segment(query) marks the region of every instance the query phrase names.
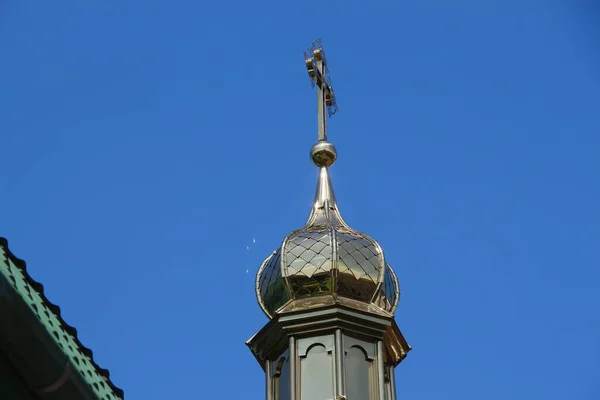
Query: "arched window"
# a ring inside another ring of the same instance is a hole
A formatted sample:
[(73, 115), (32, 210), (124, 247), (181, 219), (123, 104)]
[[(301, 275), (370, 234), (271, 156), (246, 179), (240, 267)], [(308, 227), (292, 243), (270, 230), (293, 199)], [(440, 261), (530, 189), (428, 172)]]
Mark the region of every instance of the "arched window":
[(377, 395), (376, 390), (376, 366), (374, 362), (374, 358), (369, 356), (366, 350), (360, 345), (355, 344), (345, 349), (345, 369), (346, 397), (349, 399), (375, 400)]
[(334, 397), (333, 378), (333, 358), (331, 353), (322, 343), (315, 343), (308, 348), (305, 355), (300, 354), (301, 371), (300, 378), (301, 392), (301, 396), (300, 400), (329, 400)]

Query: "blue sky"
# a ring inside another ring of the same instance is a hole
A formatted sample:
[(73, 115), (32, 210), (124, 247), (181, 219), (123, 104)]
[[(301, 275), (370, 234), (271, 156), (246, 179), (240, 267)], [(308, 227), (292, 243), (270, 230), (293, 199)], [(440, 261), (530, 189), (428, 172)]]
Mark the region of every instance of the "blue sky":
[(600, 8), (591, 1), (417, 1), (235, 2), (62, 0), (58, 2), (0, 1), (0, 210), (0, 235), (8, 238), (13, 252), (27, 261), (31, 275), (45, 285), (48, 298), (61, 306), (64, 316), (130, 399), (212, 398), (225, 392), (251, 399), (264, 399), (263, 372), (243, 343), (267, 322), (254, 299), (254, 277), (260, 263), (290, 231), (303, 225), (310, 209), (317, 173), (307, 154), (316, 137), (315, 95), (306, 76), (302, 53), (317, 36), (323, 38), (341, 111), (330, 121), (330, 140), (337, 146), (339, 158), (331, 173), (342, 215), (350, 225), (378, 239), (400, 279), (403, 294), (396, 317), (413, 350), (396, 371), (400, 399), (597, 399), (600, 395), (600, 319), (599, 314), (600, 182)]

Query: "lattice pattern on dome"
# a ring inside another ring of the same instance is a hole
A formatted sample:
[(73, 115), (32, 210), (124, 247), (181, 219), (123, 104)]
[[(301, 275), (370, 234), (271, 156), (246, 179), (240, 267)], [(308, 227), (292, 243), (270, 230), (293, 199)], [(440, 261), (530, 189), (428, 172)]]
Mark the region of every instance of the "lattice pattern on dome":
[(326, 227), (313, 227), (311, 230), (301, 231), (290, 236), (285, 246), (284, 263), (285, 274), (289, 281), (293, 297), (298, 297), (313, 296), (323, 294), (328, 294), (332, 292), (332, 262), (330, 229)]
[(386, 263), (386, 268), (384, 274), (384, 280), (381, 288), (382, 294), (385, 299), (384, 304), (379, 305), (388, 311), (393, 311), (397, 303), (398, 290), (397, 285), (394, 279), (394, 274), (390, 265)]
[[(283, 283), (279, 286), (282, 290), (268, 289), (281, 278), (274, 275), (269, 265), (277, 258), (278, 254), (272, 256), (264, 262), (257, 276), (257, 294), (262, 308), (271, 319), (276, 310), (272, 299), (279, 299), (286, 294), (290, 298), (285, 298), (287, 303), (309, 297), (333, 294), (332, 301), (351, 300), (380, 307), (382, 311), (393, 312), (398, 301), (399, 293), (396, 277), (386, 264), (382, 251), (378, 243), (368, 236), (352, 229), (343, 221), (336, 202), (327, 167), (321, 167), (313, 206), (306, 225), (302, 228), (293, 232), (285, 238), (281, 248), (281, 271)], [(324, 303), (316, 300), (305, 304), (317, 307)], [(278, 307), (283, 312), (290, 309)], [(283, 305), (283, 301), (276, 304)]]
[(371, 241), (356, 232), (348, 231), (342, 232), (338, 231), (337, 236), (339, 261), (337, 266), (341, 273), (351, 273), (356, 280), (367, 279), (377, 283), (379, 276), (383, 263), (383, 257), (377, 246)]
[(337, 267), (339, 271), (337, 283), (338, 283), (337, 294), (367, 302), (371, 300), (376, 290), (380, 272), (383, 262), (383, 257), (378, 248), (373, 241), (368, 240), (365, 236), (353, 231), (340, 229), (337, 233), (338, 253), (338, 258)]
[(289, 298), (281, 272), (281, 252), (279, 248), (277, 251), (273, 253), (267, 261), (260, 276), (259, 285), (260, 294), (265, 307), (272, 313), (279, 308), (289, 300)]

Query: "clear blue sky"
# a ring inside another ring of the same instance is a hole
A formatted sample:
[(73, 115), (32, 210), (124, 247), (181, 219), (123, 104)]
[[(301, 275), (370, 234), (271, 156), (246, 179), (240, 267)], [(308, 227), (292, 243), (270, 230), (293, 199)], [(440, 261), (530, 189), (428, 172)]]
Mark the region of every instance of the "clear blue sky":
[(591, 1), (440, 1), (240, 1), (234, 2), (65, 0), (56, 2), (4, 0), (0, 4), (0, 236), (7, 237), (15, 254), (28, 262), (30, 274), (45, 285), (48, 298), (61, 306), (64, 316), (130, 399), (208, 399), (223, 394), (263, 400), (263, 374), (244, 342), (267, 322), (254, 299), (254, 277), (260, 263), (291, 230), (304, 225), (313, 196), (317, 173), (307, 154), (316, 137), (315, 94), (310, 86), (301, 54), (317, 36), (323, 38), (341, 111), (330, 121), (330, 138), (340, 154), (331, 174), (342, 213), (351, 226), (378, 239), (401, 281), (402, 293), (397, 319), (413, 350), (397, 370), (399, 398), (416, 400), (596, 399), (600, 398), (600, 256), (600, 8)]

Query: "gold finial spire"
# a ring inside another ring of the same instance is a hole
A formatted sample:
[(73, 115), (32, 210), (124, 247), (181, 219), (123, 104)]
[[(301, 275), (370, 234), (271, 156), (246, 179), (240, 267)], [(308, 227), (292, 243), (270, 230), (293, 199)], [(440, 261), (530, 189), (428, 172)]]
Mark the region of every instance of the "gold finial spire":
[(280, 313), (299, 309), (316, 308), (335, 303), (344, 304), (351, 308), (387, 316), (394, 314), (399, 298), (399, 285), (395, 275), (385, 259), (382, 249), (376, 241), (367, 235), (351, 228), (343, 219), (336, 201), (328, 169), (336, 160), (336, 149), (327, 139), (326, 119), (338, 110), (329, 77), (324, 53), (320, 41), (315, 41), (312, 46), (305, 54), (305, 60), (312, 83), (317, 85), (318, 125), (318, 141), (311, 149), (311, 160), (320, 169), (314, 203), (305, 226), (288, 234), (279, 248), (264, 261), (257, 274), (256, 287), (257, 298), (264, 312), (271, 318)]
[(337, 106), (321, 41), (317, 39), (305, 53), (305, 61), (312, 86), (317, 86), (317, 109), (318, 131), (318, 142), (311, 148), (310, 155), (313, 162), (320, 170), (315, 198), (308, 224), (318, 224), (328, 221), (335, 225), (345, 225), (338, 212), (334, 192), (328, 172), (328, 168), (335, 162), (337, 155), (336, 147), (327, 140), (327, 117), (333, 115), (337, 110)]

